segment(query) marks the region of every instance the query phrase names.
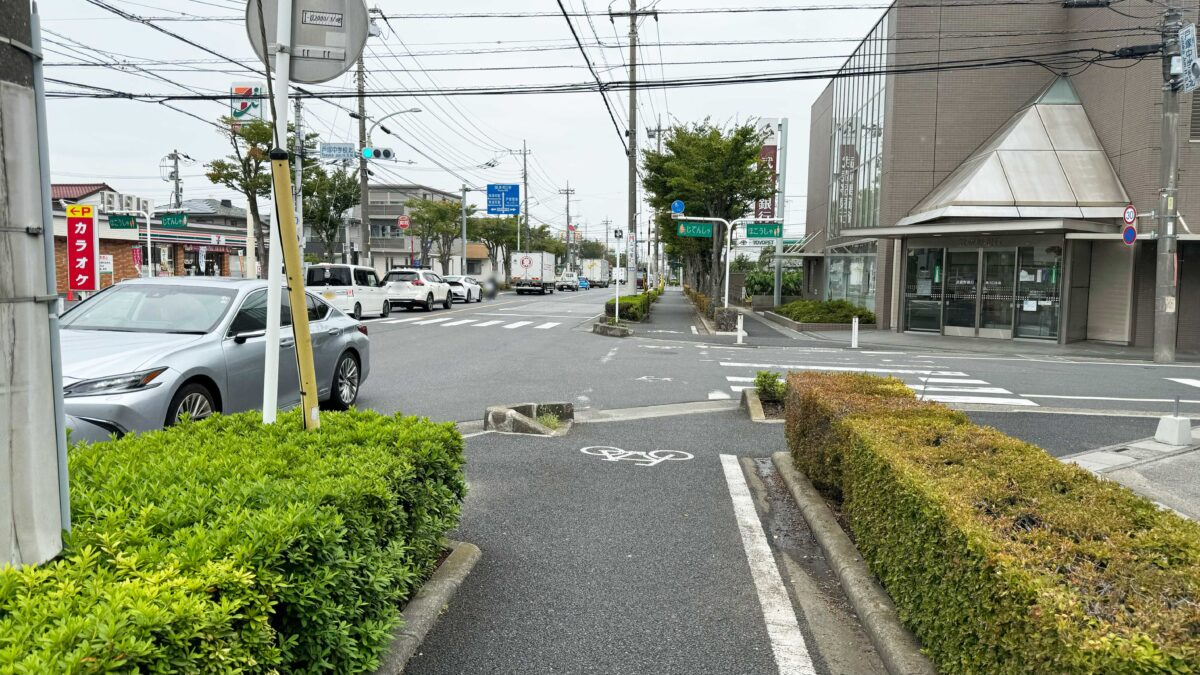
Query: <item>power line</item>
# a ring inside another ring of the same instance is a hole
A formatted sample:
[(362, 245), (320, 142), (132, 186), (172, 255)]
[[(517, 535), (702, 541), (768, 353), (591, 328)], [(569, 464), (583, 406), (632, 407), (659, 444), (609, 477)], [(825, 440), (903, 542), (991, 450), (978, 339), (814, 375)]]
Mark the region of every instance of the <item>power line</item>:
[(623, 149), (628, 153), (629, 149), (622, 131), (607, 97), (604, 93), (604, 85), (595, 70), (568, 14), (561, 0), (556, 0), (561, 12), (584, 59), (598, 86), (605, 106)]

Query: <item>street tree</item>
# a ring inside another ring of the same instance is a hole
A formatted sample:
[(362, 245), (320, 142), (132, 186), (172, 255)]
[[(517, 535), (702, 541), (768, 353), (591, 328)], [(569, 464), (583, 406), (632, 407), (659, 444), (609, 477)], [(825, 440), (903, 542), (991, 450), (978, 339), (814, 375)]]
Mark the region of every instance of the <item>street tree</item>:
[(468, 234), (471, 239), (483, 243), (487, 249), (489, 258), (491, 260), (493, 269), (500, 269), (500, 262), (504, 260), (504, 266), (506, 270), (506, 279), (510, 254), (515, 248), (516, 240), (517, 222), (514, 218), (484, 217), (482, 218), (472, 218), (468, 223)]
[[(442, 274), (448, 274), (449, 262), (453, 255), (452, 251), (453, 243), (461, 236), (461, 202), (418, 199), (409, 199), (405, 205), (410, 217), (409, 234), (417, 239), (421, 254), (420, 258), (423, 263), (431, 258), (434, 243), (438, 244), (438, 258), (442, 268)], [(472, 206), (468, 211), (468, 215), (474, 211)]]
[(333, 261), (334, 245), (344, 224), (344, 213), (360, 203), (361, 195), (360, 185), (356, 175), (345, 166), (329, 171), (319, 165), (305, 171), (304, 219), (306, 224), (323, 245), (325, 262)]
[(598, 259), (603, 258), (607, 255), (606, 245), (602, 242), (590, 240), (585, 240), (580, 244), (579, 251), (581, 259)]
[(666, 135), (662, 151), (647, 151), (643, 157), (644, 185), (651, 205), (657, 210), (659, 230), (669, 255), (682, 256), (692, 276), (691, 282), (714, 298), (724, 279), (721, 257), (725, 239), (724, 227), (714, 223), (712, 240), (679, 237), (674, 223), (667, 214), (670, 204), (678, 198), (686, 202), (688, 214), (734, 220), (749, 212), (756, 200), (772, 198), (775, 194), (774, 177), (770, 168), (758, 162), (765, 135), (753, 121), (727, 128), (706, 121), (672, 128)]

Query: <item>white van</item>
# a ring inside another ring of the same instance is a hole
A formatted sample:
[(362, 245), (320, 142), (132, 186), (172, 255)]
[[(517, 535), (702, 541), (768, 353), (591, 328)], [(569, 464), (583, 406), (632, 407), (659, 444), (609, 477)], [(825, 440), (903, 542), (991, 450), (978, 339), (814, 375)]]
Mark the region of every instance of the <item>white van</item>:
[(561, 274), (556, 282), (555, 286), (557, 290), (564, 290), (579, 291), (579, 286), (578, 275), (574, 272), (566, 271)]
[(361, 319), (368, 314), (388, 317), (391, 309), (386, 290), (382, 287), (376, 271), (371, 267), (343, 264), (322, 263), (309, 266), (306, 273), (306, 286), (311, 289), (336, 308), (356, 319)]

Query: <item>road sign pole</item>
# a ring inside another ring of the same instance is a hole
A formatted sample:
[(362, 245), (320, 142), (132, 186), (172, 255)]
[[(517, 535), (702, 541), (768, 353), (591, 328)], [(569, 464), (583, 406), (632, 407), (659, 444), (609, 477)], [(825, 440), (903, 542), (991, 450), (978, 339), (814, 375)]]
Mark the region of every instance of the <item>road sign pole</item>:
[(468, 189), (465, 183), (462, 187), (461, 212), (461, 224), (462, 252), (460, 264), (460, 275), (466, 276), (467, 272), (466, 270), (467, 258), (467, 195)]
[[(786, 118), (780, 121), (779, 128), (779, 141), (777, 162), (778, 168), (778, 177), (777, 200), (775, 215), (782, 225), (784, 217), (786, 184), (787, 142), (788, 122)], [(782, 271), (784, 240), (784, 232), (781, 224), (775, 243), (776, 254), (774, 264), (774, 305), (779, 307), (782, 303)]]
[[(280, 340), (280, 326), (283, 284), (280, 227), (284, 202), (293, 199), (291, 194), (280, 194), (276, 180), (274, 221), (269, 229), (268, 246), (268, 291), (263, 392), (263, 423), (268, 424), (274, 423), (277, 419)], [(287, 148), (287, 132), (290, 77), (290, 58), (292, 27), (292, 0), (279, 0), (276, 18), (275, 37), (274, 136), (275, 148)]]
[(1172, 71), (1172, 60), (1181, 56), (1178, 35), (1181, 16), (1178, 0), (1168, 0), (1168, 6), (1163, 18), (1162, 31), (1163, 44), (1162, 67), (1163, 76), (1161, 138), (1161, 187), (1157, 211), (1158, 219), (1156, 270), (1156, 287), (1153, 354), (1155, 362), (1170, 363), (1175, 361), (1177, 333), (1177, 261), (1175, 224), (1177, 217), (1176, 199), (1178, 188), (1178, 151), (1179, 81)]

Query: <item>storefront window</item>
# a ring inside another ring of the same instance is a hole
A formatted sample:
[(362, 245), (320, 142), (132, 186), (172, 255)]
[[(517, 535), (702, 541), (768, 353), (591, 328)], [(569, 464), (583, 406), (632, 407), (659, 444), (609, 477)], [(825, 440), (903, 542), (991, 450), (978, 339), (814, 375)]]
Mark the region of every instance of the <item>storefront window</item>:
[(1016, 333), (1017, 337), (1057, 339), (1061, 305), (1061, 284), (1062, 246), (1046, 246), (1020, 247), (1019, 252), (1019, 267), (1017, 283), (1017, 320)]
[(876, 244), (872, 243), (839, 248), (842, 252), (826, 254), (826, 300), (846, 300), (860, 306), (873, 310), (875, 301), (875, 287)]

